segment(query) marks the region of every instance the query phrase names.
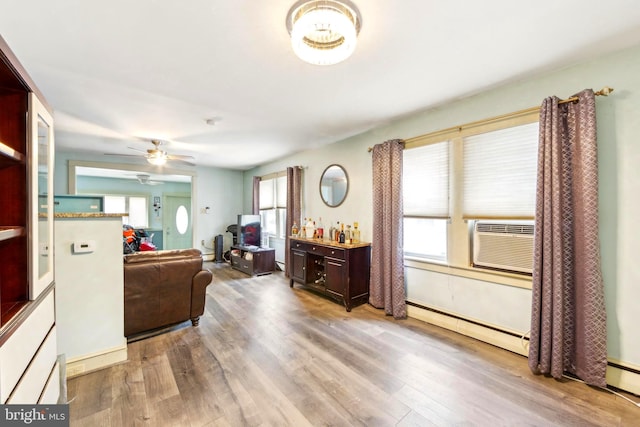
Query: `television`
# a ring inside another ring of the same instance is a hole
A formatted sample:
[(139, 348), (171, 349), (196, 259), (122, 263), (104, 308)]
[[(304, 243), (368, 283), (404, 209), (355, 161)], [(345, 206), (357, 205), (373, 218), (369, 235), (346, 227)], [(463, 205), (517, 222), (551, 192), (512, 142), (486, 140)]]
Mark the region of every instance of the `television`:
[(243, 246), (252, 246), (261, 247), (261, 219), (260, 215), (248, 215), (240, 214), (238, 218), (237, 237), (238, 245)]

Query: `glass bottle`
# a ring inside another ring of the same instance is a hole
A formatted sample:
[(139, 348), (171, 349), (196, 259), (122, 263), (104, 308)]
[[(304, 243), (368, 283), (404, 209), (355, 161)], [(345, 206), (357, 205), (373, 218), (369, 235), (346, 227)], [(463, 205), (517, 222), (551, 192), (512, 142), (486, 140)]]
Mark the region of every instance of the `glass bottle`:
[(324, 228), (321, 218), (320, 216), (318, 222), (316, 226), (317, 234), (317, 238), (319, 239), (323, 239), (324, 237)]
[(351, 244), (352, 240), (351, 233), (351, 225), (347, 225), (346, 228), (347, 228), (345, 232), (345, 239), (344, 243), (349, 244)]
[(341, 224), (341, 230), (339, 234), (339, 238), (338, 242), (341, 243), (345, 243), (345, 238), (346, 238), (344, 230), (344, 224), (345, 223)]
[(358, 228), (359, 225), (358, 222), (354, 222), (353, 227), (354, 225), (354, 228), (352, 232), (352, 243), (359, 243), (360, 241), (360, 231)]
[(294, 221), (292, 227), (291, 232), (291, 236), (295, 236), (294, 237), (298, 236), (299, 231), (298, 226), (296, 221)]
[(306, 226), (307, 218), (304, 218), (300, 228), (299, 235), (299, 237), (306, 237)]

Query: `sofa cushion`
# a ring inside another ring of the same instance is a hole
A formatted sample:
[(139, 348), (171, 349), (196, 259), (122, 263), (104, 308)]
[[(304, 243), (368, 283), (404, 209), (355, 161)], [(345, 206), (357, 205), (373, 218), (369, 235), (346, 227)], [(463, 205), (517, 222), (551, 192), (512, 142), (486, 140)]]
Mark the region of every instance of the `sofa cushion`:
[(191, 258), (195, 258), (202, 259), (202, 255), (199, 249), (177, 249), (173, 250), (147, 251), (124, 255), (124, 264), (156, 262), (166, 260), (172, 260), (184, 258), (186, 259)]

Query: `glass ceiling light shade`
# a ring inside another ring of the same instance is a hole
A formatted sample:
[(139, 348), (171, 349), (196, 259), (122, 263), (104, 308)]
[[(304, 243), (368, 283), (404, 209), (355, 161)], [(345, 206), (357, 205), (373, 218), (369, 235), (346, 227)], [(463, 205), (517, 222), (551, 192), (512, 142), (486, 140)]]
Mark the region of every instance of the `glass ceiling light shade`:
[(158, 166), (164, 165), (167, 161), (167, 157), (165, 152), (163, 151), (158, 150), (154, 152), (149, 154), (147, 158), (147, 161), (151, 164)]
[(359, 13), (354, 4), (347, 0), (302, 0), (295, 3), (288, 12), (286, 23), (290, 35), (293, 49), (297, 56), (306, 62), (316, 65), (332, 65), (347, 59), (355, 49), (362, 21)]

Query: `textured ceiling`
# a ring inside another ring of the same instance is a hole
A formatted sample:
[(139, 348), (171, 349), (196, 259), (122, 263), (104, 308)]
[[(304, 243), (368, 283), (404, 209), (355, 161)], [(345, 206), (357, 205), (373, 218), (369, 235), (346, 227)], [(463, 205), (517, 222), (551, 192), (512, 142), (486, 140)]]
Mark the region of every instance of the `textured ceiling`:
[[(640, 9), (636, 0), (611, 0), (604, 2), (577, 0), (522, 2), (499, 0), (476, 2), (457, 0), (354, 0), (361, 12), (363, 24), (355, 54), (343, 63), (327, 67), (311, 66), (292, 54), (284, 20), (294, 0), (192, 0), (179, 2), (166, 0), (113, 0), (102, 2), (79, 0), (0, 0), (0, 34), (5, 38), (55, 110), (57, 146), (62, 149), (97, 153), (93, 160), (101, 160), (102, 153), (137, 154), (128, 147), (147, 150), (150, 138), (164, 139), (169, 153), (195, 156), (198, 165), (246, 169), (298, 151), (330, 143), (367, 130), (401, 116), (512, 81), (521, 79), (640, 43)], [(213, 127), (205, 121), (214, 118)]]

